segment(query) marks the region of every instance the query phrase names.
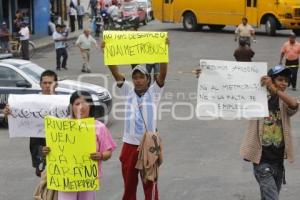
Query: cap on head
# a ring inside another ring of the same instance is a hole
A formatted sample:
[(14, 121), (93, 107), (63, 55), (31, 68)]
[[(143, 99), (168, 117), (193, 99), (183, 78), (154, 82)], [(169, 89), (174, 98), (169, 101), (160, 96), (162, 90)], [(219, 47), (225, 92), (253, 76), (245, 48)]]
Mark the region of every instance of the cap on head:
[(132, 71), (132, 74), (136, 73), (134, 72), (139, 72), (145, 75), (148, 75), (148, 72), (145, 65), (138, 65), (134, 67)]
[(290, 77), (291, 73), (290, 69), (284, 67), (284, 66), (281, 65), (277, 65), (273, 67), (268, 71), (268, 76), (270, 76), (272, 78), (277, 77), (275, 76), (281, 75), (283, 76)]

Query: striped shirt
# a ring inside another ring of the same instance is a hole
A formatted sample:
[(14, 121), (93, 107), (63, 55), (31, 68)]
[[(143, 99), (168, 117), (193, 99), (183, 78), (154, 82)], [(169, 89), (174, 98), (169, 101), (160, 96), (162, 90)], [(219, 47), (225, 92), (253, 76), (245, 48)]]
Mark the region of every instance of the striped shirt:
[[(139, 97), (134, 90), (134, 89), (129, 83), (125, 81), (122, 86), (119, 90), (121, 96), (126, 97), (125, 108), (125, 118), (124, 125), (123, 142), (135, 145), (139, 145), (143, 136), (143, 135), (146, 130), (145, 125), (146, 123), (147, 130), (151, 132), (155, 132), (157, 127), (157, 110), (160, 99), (163, 91), (163, 87), (161, 87), (155, 82), (151, 85), (147, 91), (143, 96)], [(145, 119), (145, 124), (143, 123)]]

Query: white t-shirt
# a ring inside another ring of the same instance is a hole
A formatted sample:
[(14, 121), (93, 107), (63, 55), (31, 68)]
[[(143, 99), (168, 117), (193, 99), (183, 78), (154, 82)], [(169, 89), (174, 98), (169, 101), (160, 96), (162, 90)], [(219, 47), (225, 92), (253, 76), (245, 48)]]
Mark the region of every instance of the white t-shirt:
[(90, 34), (88, 38), (84, 35), (86, 34), (81, 34), (78, 38), (76, 42), (76, 45), (78, 45), (83, 49), (89, 49), (93, 46), (91, 45), (97, 46), (96, 40), (95, 40)]
[(20, 37), (21, 42), (23, 40), (24, 41), (25, 40), (29, 40), (30, 34), (29, 29), (27, 26), (20, 29), (22, 30), (19, 31)]
[(114, 17), (118, 17), (119, 15), (119, 8), (117, 6), (113, 5), (109, 7), (108, 12), (110, 15), (110, 16), (114, 18)]
[(52, 36), (53, 38), (55, 46), (55, 49), (65, 48), (66, 47), (65, 42), (66, 41), (55, 41), (56, 40), (61, 40), (65, 38), (65, 36), (64, 36), (60, 33), (56, 31), (55, 31)]
[(236, 28), (235, 33), (237, 34), (241, 37), (251, 37), (251, 33), (255, 31), (254, 30), (251, 25), (247, 24), (245, 25), (241, 24)]
[(158, 86), (156, 81), (151, 85), (147, 91), (143, 96), (139, 97), (129, 83), (125, 81), (122, 86), (119, 90), (121, 96), (126, 97), (125, 106), (125, 118), (124, 125), (123, 142), (135, 145), (139, 145), (144, 134), (146, 130), (143, 118), (146, 122), (147, 130), (151, 132), (155, 132), (157, 127), (157, 111), (161, 96), (163, 92), (163, 87)]

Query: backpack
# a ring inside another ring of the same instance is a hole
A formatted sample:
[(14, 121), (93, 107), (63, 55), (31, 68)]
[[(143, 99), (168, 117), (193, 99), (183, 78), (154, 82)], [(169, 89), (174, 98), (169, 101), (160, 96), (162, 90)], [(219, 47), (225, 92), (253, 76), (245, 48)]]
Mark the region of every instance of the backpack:
[(47, 187), (47, 181), (46, 170), (44, 170), (41, 175), (41, 179), (34, 192), (33, 197), (34, 200), (58, 200), (58, 191), (53, 190), (49, 190)]

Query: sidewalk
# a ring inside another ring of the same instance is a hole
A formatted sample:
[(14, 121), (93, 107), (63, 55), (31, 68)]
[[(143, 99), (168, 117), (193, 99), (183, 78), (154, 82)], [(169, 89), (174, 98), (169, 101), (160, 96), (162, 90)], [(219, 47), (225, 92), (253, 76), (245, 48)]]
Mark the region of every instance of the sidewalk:
[[(54, 42), (52, 38), (52, 36), (48, 36), (41, 38), (37, 38), (39, 39), (34, 38), (34, 35), (31, 40), (35, 43), (37, 49), (43, 48), (48, 46), (54, 44)], [(77, 24), (77, 20), (76, 23), (76, 31), (72, 32), (70, 32), (68, 38), (69, 40), (73, 40), (77, 38), (79, 35), (83, 33), (83, 30), (78, 30)], [(90, 28), (90, 22), (89, 18), (86, 17), (83, 22), (83, 28)], [(66, 22), (67, 24), (69, 23), (67, 22)]]

